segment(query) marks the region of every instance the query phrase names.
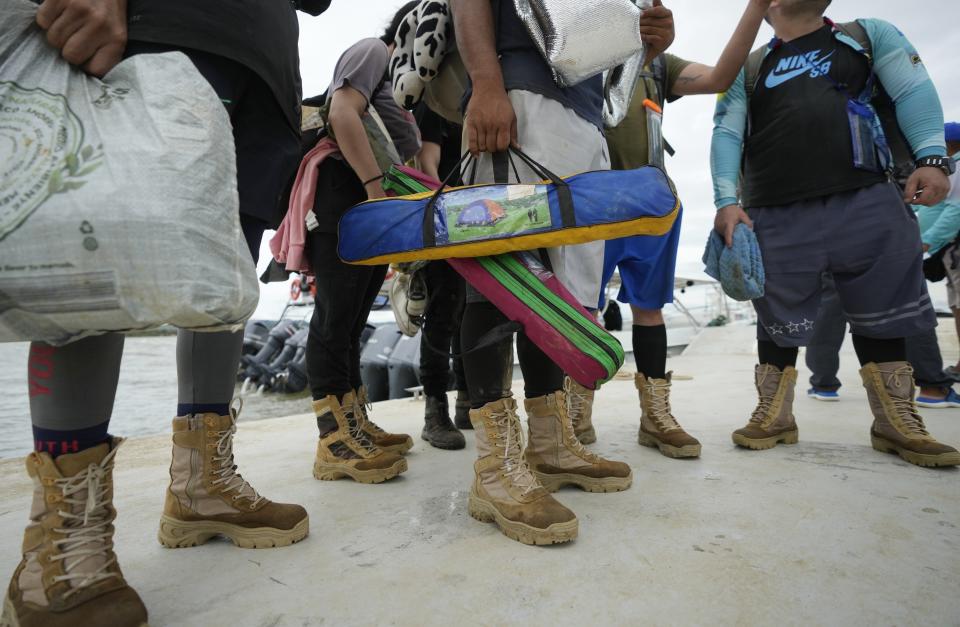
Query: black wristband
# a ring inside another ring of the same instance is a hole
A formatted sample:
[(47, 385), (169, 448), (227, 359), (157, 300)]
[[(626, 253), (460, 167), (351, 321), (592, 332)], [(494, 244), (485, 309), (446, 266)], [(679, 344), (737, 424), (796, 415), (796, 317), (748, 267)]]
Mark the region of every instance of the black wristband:
[(362, 183), (364, 187), (373, 182), (380, 180), (384, 178), (384, 174), (380, 174), (380, 175), (374, 177)]
[(944, 172), (947, 176), (951, 176), (956, 170), (956, 165), (951, 157), (939, 156), (934, 156), (932, 157), (926, 157), (919, 159), (915, 162), (915, 167), (935, 167)]

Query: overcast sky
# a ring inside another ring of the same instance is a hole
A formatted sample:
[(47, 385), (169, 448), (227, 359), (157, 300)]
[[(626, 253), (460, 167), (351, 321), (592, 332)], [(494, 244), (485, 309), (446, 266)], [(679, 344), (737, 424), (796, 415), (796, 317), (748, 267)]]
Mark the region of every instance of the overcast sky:
[[(928, 0), (909, 2), (890, 0), (835, 0), (828, 15), (837, 22), (863, 17), (879, 17), (895, 23), (917, 47), (939, 90), (948, 120), (960, 120), (960, 0)], [(677, 155), (667, 161), (668, 170), (678, 187), (686, 210), (681, 240), (680, 271), (702, 270), (699, 259), (713, 219), (712, 189), (708, 162), (714, 100), (710, 95), (684, 98), (668, 106), (665, 113), (665, 136), (677, 150)], [(330, 80), (334, 65), (342, 51), (361, 38), (379, 35), (397, 8), (405, 4), (398, 0), (333, 0), (331, 8), (318, 18), (301, 15), (301, 67), (305, 95), (312, 95), (323, 92)], [(746, 0), (664, 0), (675, 15), (677, 36), (671, 52), (690, 60), (713, 65), (739, 19)], [(772, 37), (772, 31), (765, 25), (758, 38), (758, 45)]]

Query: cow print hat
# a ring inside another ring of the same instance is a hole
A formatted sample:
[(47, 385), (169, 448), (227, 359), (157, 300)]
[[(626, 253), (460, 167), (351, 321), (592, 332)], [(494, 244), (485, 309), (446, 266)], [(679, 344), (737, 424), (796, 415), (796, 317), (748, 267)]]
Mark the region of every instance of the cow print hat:
[(449, 46), (453, 45), (453, 24), (448, 0), (421, 0), (400, 23), (394, 41), (396, 45), (389, 67), (394, 99), (404, 109), (411, 110), (422, 100), (426, 86), (436, 75)]

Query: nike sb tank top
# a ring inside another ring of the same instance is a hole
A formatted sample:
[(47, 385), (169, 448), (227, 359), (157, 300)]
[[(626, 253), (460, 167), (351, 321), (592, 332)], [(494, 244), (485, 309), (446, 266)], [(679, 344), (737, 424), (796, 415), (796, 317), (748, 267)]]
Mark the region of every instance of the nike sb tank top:
[(853, 149), (847, 111), (848, 96), (860, 96), (869, 76), (869, 64), (864, 56), (836, 40), (830, 26), (825, 27), (788, 43), (782, 43), (765, 58), (750, 105), (750, 133), (745, 143), (743, 200), (746, 207), (775, 206), (868, 186), (885, 180), (885, 174), (856, 169), (853, 165)]

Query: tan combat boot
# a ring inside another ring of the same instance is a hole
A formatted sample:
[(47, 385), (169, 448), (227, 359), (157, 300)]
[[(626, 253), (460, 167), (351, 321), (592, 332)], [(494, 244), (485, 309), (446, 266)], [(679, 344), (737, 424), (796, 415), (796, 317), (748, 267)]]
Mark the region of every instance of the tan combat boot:
[(792, 410), (797, 372), (795, 368), (788, 366), (782, 372), (774, 366), (762, 363), (755, 368), (755, 383), (759, 397), (759, 402), (747, 425), (732, 434), (733, 442), (739, 446), (756, 450), (771, 449), (779, 443), (794, 444), (798, 442), (798, 431)]
[(413, 446), (413, 440), (411, 436), (406, 434), (393, 434), (384, 430), (369, 419), (369, 412), (373, 405), (369, 402), (365, 385), (361, 387), (356, 392), (357, 408), (362, 430), (367, 434), (375, 445), (384, 451), (403, 454), (410, 450)]
[(919, 466), (930, 467), (953, 466), (960, 465), (960, 453), (954, 448), (939, 442), (927, 432), (922, 418), (917, 411), (914, 396), (913, 368), (907, 362), (867, 363), (860, 372), (874, 418), (871, 430), (872, 447), (878, 451), (895, 453), (908, 462)]
[(230, 410), (230, 416), (207, 413), (178, 417), (173, 420), (173, 453), (169, 472), (171, 477), (157, 539), (167, 548), (181, 548), (201, 545), (215, 536), (223, 536), (242, 548), (270, 548), (290, 545), (301, 540), (308, 534), (309, 522), (306, 510), (299, 505), (275, 503), (262, 496), (237, 472), (232, 449), (238, 414), (242, 405), (238, 401)]
[(353, 392), (344, 396), (342, 404), (332, 395), (314, 402), (313, 406), (317, 416), (332, 414), (339, 428), (320, 437), (313, 472), (315, 478), (321, 480), (332, 480), (348, 477), (362, 483), (379, 483), (393, 478), (407, 470), (407, 462), (400, 454), (380, 449), (362, 428), (359, 405)]
[(673, 416), (670, 405), (670, 391), (672, 383), (672, 373), (667, 373), (664, 379), (647, 378), (641, 373), (636, 373), (635, 385), (638, 390), (642, 412), (638, 437), (639, 445), (658, 448), (662, 455), (673, 458), (697, 458), (701, 452), (701, 445), (697, 439), (686, 433)]
[(552, 493), (564, 485), (573, 485), (590, 492), (614, 492), (628, 489), (632, 482), (632, 472), (628, 464), (604, 459), (587, 450), (574, 433), (573, 424), (569, 414), (568, 399), (563, 391), (525, 401), (525, 409), (528, 417), (529, 437), (526, 455), (527, 461), (544, 487)]
[(475, 477), (468, 500), (468, 510), (471, 516), (483, 522), (495, 522), (505, 536), (526, 544), (544, 545), (567, 542), (575, 539), (578, 533), (578, 521), (574, 513), (555, 500), (539, 483), (523, 456), (522, 428), (516, 412), (516, 402), (511, 398), (506, 398), (469, 412), (475, 431), (479, 459), (474, 463)]
[(46, 453), (32, 452), (26, 459), (27, 472), (35, 484), (29, 524), (24, 534), (23, 557), (10, 582), (0, 624), (6, 627), (74, 627), (85, 626), (138, 627), (147, 625), (147, 612), (139, 596), (125, 581), (113, 549), (114, 520), (117, 514), (113, 506), (113, 463), (115, 453), (122, 440), (117, 437), (110, 442), (73, 454), (61, 455), (55, 459)]
[(564, 383), (564, 391), (566, 395), (569, 415), (572, 421), (575, 435), (582, 444), (587, 445), (596, 442), (597, 437), (592, 421), (592, 414), (594, 398), (594, 391), (583, 386), (566, 376)]

